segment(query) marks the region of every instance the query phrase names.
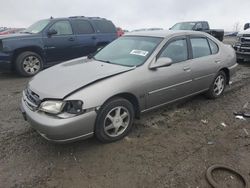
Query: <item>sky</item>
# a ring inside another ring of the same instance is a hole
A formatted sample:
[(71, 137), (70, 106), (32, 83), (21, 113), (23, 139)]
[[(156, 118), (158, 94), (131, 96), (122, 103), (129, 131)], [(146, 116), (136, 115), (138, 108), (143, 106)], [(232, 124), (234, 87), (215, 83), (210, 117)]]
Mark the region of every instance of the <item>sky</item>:
[(167, 29), (174, 25), (176, 22), (186, 21), (205, 20), (209, 21), (211, 29), (224, 29), (227, 31), (233, 31), (236, 24), (242, 28), (245, 23), (250, 21), (250, 0), (185, 0), (0, 0), (0, 26), (13, 27), (27, 27), (33, 23), (41, 19), (45, 19), (51, 16), (56, 17), (83, 16), (95, 16), (106, 18), (112, 21), (117, 26), (130, 30), (144, 28), (150, 28), (154, 27)]

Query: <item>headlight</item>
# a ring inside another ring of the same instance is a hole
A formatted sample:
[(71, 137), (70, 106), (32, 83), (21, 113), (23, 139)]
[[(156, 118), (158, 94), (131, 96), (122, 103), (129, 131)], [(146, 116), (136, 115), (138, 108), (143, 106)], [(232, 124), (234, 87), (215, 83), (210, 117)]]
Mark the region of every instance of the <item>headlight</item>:
[(55, 114), (60, 114), (58, 113), (62, 112), (63, 109), (65, 105), (65, 102), (63, 101), (44, 101), (46, 102), (42, 102), (40, 106), (40, 110), (48, 113)]
[(63, 101), (49, 100), (51, 101), (44, 101), (40, 106), (40, 110), (45, 112), (51, 114), (57, 115), (61, 113), (76, 114), (81, 114), (83, 111), (82, 106), (83, 108), (83, 102), (79, 100)]
[(71, 114), (79, 114), (83, 112), (83, 102), (79, 100), (74, 100), (70, 101), (66, 101), (65, 107), (64, 108), (64, 112)]

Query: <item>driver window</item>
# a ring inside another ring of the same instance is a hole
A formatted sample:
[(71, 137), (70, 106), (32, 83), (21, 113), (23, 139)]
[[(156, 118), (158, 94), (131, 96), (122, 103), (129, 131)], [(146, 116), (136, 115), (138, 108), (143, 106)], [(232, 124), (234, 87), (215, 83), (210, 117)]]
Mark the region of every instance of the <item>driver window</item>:
[(161, 53), (159, 57), (167, 57), (172, 59), (173, 63), (176, 63), (188, 60), (187, 42), (186, 39), (178, 39), (180, 40), (176, 40), (167, 45), (167, 46)]
[(55, 35), (69, 35), (73, 34), (71, 26), (72, 25), (68, 22), (70, 21), (59, 21), (57, 22), (53, 25), (52, 25), (50, 29), (53, 29), (57, 31), (57, 34)]

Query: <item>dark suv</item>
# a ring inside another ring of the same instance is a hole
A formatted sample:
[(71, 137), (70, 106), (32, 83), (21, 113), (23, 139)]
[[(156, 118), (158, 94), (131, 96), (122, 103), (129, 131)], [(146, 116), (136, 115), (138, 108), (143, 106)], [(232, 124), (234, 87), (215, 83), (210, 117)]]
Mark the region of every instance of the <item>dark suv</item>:
[(41, 20), (32, 25), (21, 33), (12, 35), (0, 36), (0, 71), (7, 70), (16, 70), (21, 76), (31, 76), (37, 73), (44, 68), (57, 64), (64, 61), (79, 57), (88, 55), (94, 52), (99, 48), (104, 46), (117, 38), (116, 28), (112, 22), (106, 19), (97, 17), (86, 17), (82, 16), (80, 17), (59, 18), (53, 19), (55, 18)]

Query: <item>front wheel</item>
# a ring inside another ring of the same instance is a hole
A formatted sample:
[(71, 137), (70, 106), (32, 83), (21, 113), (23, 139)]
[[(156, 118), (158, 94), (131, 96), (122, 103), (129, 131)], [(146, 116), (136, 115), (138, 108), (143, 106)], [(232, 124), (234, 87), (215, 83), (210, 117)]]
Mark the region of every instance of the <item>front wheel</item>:
[(96, 138), (102, 142), (111, 142), (119, 140), (126, 136), (131, 129), (133, 123), (134, 117), (134, 110), (133, 106), (128, 100), (121, 98), (114, 98), (104, 104), (99, 111), (98, 114), (95, 127), (95, 134)]
[(26, 76), (26, 77), (35, 75), (36, 74), (40, 71), (42, 70), (43, 66), (43, 62), (41, 56), (36, 53), (28, 51), (26, 52), (24, 52), (18, 55), (15, 63), (15, 67), (17, 72), (22, 76)]
[(210, 87), (209, 91), (207, 93), (208, 98), (213, 99), (220, 97), (223, 93), (225, 89), (226, 85), (227, 78), (226, 77), (225, 73), (222, 71), (220, 71), (216, 76), (213, 82)]

